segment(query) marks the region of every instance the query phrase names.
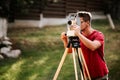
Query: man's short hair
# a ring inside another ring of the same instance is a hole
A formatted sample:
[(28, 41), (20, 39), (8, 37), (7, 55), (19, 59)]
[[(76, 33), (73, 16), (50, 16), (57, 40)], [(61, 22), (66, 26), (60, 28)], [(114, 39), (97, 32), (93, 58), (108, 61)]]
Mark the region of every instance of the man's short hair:
[(90, 12), (84, 11), (80, 11), (78, 12), (77, 12), (79, 17), (83, 17), (83, 20), (86, 21), (90, 21), (91, 23), (92, 16)]

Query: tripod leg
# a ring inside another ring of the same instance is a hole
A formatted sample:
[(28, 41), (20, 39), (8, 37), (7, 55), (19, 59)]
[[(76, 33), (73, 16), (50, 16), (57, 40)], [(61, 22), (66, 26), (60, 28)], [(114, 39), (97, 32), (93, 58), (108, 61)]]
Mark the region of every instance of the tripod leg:
[(75, 53), (74, 48), (72, 48), (72, 50), (73, 54), (72, 52), (74, 64), (75, 76), (76, 80), (78, 80), (77, 68), (76, 64)]
[(88, 76), (88, 80), (92, 80), (91, 79), (87, 66), (87, 65), (82, 52), (81, 47), (80, 49), (79, 47), (78, 52), (81, 56), (81, 58), (83, 62), (84, 66)]
[(57, 78), (61, 69), (65, 59), (68, 51), (68, 48), (66, 48), (62, 57), (58, 67), (53, 79), (53, 80), (57, 80)]
[[(80, 74), (81, 76), (81, 80), (84, 80), (83, 74), (81, 70)], [(85, 78), (85, 80), (86, 80), (86, 79)]]
[(80, 62), (78, 63), (81, 63), (81, 67), (80, 65), (81, 69), (80, 73), (81, 75), (81, 80), (87, 80), (84, 67), (81, 57), (80, 52), (79, 53), (78, 49), (76, 49), (77, 51)]
[(79, 53), (78, 52), (78, 48), (76, 48), (77, 55), (79, 64), (81, 77), (81, 80), (86, 80), (86, 77), (84, 71), (84, 67)]

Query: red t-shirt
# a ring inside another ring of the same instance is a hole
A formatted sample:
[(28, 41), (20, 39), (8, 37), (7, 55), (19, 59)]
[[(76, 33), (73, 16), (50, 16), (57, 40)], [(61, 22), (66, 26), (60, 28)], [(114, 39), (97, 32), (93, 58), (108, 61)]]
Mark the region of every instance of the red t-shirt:
[(103, 58), (104, 58), (104, 37), (102, 33), (98, 31), (94, 30), (96, 31), (94, 31), (88, 36), (87, 37), (88, 39), (92, 41), (97, 40), (103, 45), (99, 46), (101, 47), (97, 49), (98, 50), (92, 51), (88, 48), (81, 42), (81, 47), (84, 57), (86, 61), (87, 66), (90, 74), (91, 78), (97, 78), (105, 76), (107, 73), (108, 75), (108, 69), (105, 62)]

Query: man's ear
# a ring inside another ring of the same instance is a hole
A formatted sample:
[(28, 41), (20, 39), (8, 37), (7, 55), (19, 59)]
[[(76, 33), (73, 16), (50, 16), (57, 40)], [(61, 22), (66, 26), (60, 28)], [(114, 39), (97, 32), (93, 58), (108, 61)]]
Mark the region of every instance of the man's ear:
[(86, 21), (87, 24), (90, 25), (90, 21)]

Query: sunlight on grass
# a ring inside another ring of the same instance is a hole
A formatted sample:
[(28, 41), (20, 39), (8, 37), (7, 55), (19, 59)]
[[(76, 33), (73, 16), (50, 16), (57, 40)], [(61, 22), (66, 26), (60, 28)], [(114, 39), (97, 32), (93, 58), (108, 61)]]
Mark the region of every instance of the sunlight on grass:
[(116, 61), (119, 61), (119, 56), (115, 54), (109, 53), (111, 55), (107, 56), (107, 61), (110, 69), (111, 68), (113, 68), (111, 67), (115, 65), (119, 63)]
[(43, 57), (43, 58), (37, 61), (34, 61), (33, 64), (37, 66), (40, 65), (44, 64), (44, 62), (45, 64), (48, 59), (48, 55), (47, 57)]
[(119, 56), (114, 54), (110, 54), (112, 55), (109, 55), (109, 59), (119, 60)]
[(14, 63), (8, 70), (4, 75), (3, 77), (7, 80), (16, 80), (16, 76), (21, 72), (21, 66), (25, 61), (26, 60), (21, 60), (21, 61)]
[(27, 79), (30, 80), (35, 80), (38, 76), (40, 74), (35, 74), (31, 76)]

